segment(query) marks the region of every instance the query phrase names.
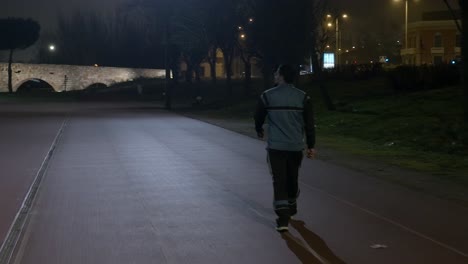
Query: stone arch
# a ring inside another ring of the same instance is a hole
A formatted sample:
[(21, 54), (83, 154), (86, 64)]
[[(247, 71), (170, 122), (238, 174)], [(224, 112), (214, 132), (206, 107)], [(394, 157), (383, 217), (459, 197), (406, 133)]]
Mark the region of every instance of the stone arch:
[(81, 91), (83, 91), (85, 95), (86, 94), (91, 95), (95, 94), (99, 94), (103, 91), (105, 91), (108, 87), (108, 85), (104, 83), (100, 82), (95, 82), (97, 83), (87, 84), (82, 86)]
[[(34, 86), (34, 82), (35, 83), (39, 85), (42, 84), (50, 87), (52, 91), (50, 92), (57, 92), (59, 91), (58, 88), (53, 82), (49, 81), (39, 78), (29, 78), (22, 81), (15, 85), (13, 90), (14, 92), (18, 92), (20, 88), (25, 87), (23, 86), (29, 83), (30, 83)], [(34, 89), (36, 88), (32, 87), (32, 88), (29, 89)]]
[(97, 83), (93, 83), (89, 85), (85, 86), (84, 90), (90, 91), (93, 90), (97, 90), (104, 89), (110, 87), (106, 84), (101, 82), (95, 82)]

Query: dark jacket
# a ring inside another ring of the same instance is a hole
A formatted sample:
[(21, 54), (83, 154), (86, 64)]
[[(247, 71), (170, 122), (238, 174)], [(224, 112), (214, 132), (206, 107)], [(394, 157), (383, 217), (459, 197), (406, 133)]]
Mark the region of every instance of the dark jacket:
[[(268, 148), (271, 149), (291, 151), (302, 151), (307, 145), (307, 148), (314, 148), (315, 144), (315, 124), (312, 103), (310, 97), (304, 92), (289, 84), (284, 84), (265, 91), (259, 99), (255, 115), (255, 126), (258, 134), (263, 134), (263, 125), (267, 117), (268, 125)], [(304, 141), (304, 134), (307, 139)]]

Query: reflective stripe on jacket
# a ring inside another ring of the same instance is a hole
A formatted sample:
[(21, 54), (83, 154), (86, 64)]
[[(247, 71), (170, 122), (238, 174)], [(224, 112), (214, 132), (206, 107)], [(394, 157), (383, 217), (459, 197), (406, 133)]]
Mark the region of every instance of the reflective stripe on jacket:
[[(312, 103), (310, 97), (304, 92), (289, 84), (284, 84), (268, 90), (263, 93), (260, 98), (255, 115), (255, 121), (257, 134), (263, 132), (263, 125), (267, 117), (268, 125), (268, 148), (273, 149), (291, 151), (298, 151), (303, 150), (306, 146), (309, 148), (314, 148), (315, 142), (315, 129)], [(304, 135), (306, 136), (304, 141)]]

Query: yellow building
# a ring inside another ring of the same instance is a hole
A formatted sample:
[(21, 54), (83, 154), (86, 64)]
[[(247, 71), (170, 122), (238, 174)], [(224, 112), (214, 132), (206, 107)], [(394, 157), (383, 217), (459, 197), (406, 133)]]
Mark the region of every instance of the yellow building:
[[(225, 76), (224, 59), (222, 51), (219, 49), (217, 49), (216, 56), (216, 76), (219, 77), (223, 77)], [(211, 67), (209, 63), (207, 62), (203, 62), (201, 65), (201, 77), (204, 78), (208, 78), (210, 77)]]
[[(245, 68), (244, 63), (240, 56), (236, 55), (233, 59), (232, 66), (232, 79), (242, 79), (245, 75)], [(226, 73), (223, 54), (219, 48), (217, 51), (216, 68), (216, 77), (222, 79), (226, 77)], [(201, 63), (201, 71), (200, 78), (211, 78), (211, 68), (210, 64), (206, 61)], [(256, 64), (256, 58), (251, 58), (252, 66), (252, 77), (257, 77), (261, 75), (261, 70)], [(182, 62), (180, 66), (182, 74), (187, 70), (187, 66), (185, 62)]]
[(402, 60), (404, 64), (420, 66), (418, 65), (433, 65), (450, 63), (461, 57), (461, 36), (453, 19), (450, 19), (450, 15), (445, 12), (434, 12), (423, 14), (423, 19), (424, 20), (408, 24), (408, 47), (406, 50), (405, 45), (401, 51)]

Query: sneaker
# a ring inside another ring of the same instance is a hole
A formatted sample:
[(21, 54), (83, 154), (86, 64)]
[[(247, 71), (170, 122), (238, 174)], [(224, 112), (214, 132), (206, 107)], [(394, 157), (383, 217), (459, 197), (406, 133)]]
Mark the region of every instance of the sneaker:
[(291, 213), (289, 217), (289, 220), (294, 220), (295, 216), (297, 215), (297, 211), (294, 212), (296, 213)]
[(277, 219), (276, 221), (277, 227), (276, 225), (276, 230), (281, 233), (283, 232), (287, 232), (289, 230), (288, 226), (288, 222), (280, 221), (280, 219)]
[(286, 232), (290, 231), (289, 230), (288, 226), (278, 226), (277, 225), (276, 230), (281, 233)]

